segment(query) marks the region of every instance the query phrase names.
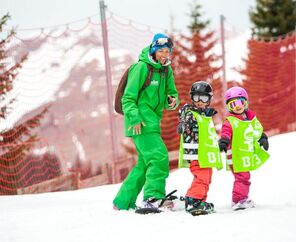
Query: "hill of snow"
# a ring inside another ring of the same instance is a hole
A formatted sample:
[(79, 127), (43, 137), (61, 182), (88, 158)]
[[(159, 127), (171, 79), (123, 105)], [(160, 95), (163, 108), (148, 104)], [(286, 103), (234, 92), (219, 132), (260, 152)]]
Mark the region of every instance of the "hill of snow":
[[(138, 215), (131, 211), (113, 211), (112, 206), (112, 200), (119, 188), (120, 184), (104, 186), (75, 191), (15, 196), (0, 196), (0, 234), (1, 242), (61, 242), (136, 241), (182, 241), (186, 240), (199, 241), (212, 241), (243, 242), (258, 241), (263, 242), (296, 241), (296, 235), (294, 231), (296, 210), (296, 197), (295, 154), (296, 132), (270, 137), (270, 160), (258, 170), (252, 173), (252, 182), (250, 196), (257, 204), (256, 208), (235, 212), (230, 209), (231, 192), (233, 179), (232, 174), (224, 170), (214, 172), (208, 200), (214, 203), (217, 213), (209, 215), (194, 217), (184, 212), (184, 204), (177, 202), (176, 211), (152, 215)], [(184, 195), (192, 179), (191, 175), (188, 169), (173, 170), (168, 179), (167, 188), (168, 192), (174, 189), (178, 189), (178, 195)], [(141, 194), (138, 200), (139, 205), (141, 201)]]

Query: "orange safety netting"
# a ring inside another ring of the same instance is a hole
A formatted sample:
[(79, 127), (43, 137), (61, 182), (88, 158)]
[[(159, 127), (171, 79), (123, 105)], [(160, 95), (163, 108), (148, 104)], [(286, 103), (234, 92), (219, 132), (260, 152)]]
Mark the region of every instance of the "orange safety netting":
[(296, 78), (295, 74), (296, 66), (296, 34), (294, 33), (283, 38), (267, 42), (263, 41), (250, 40), (248, 44), (249, 50), (248, 60), (246, 62), (246, 67), (242, 74), (246, 75), (243, 84), (250, 96), (250, 108), (254, 110), (261, 121), (266, 131), (271, 134), (277, 134), (296, 130), (296, 91), (295, 87), (296, 83)]
[[(1, 155), (0, 162), (0, 195), (7, 194), (18, 194), (18, 189), (42, 182), (56, 177), (61, 175), (60, 161), (56, 155), (52, 152), (44, 149), (39, 150), (38, 154), (36, 148), (34, 153), (27, 155), (22, 155), (22, 149), (26, 148), (26, 145), (22, 144), (23, 145), (12, 145), (9, 147), (4, 147), (11, 151), (6, 153), (8, 155)], [(27, 145), (30, 146), (29, 142)]]

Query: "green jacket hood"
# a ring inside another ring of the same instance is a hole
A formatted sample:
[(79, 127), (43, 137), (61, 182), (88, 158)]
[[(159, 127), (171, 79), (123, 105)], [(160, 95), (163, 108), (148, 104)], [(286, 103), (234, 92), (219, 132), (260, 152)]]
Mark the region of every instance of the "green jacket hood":
[(139, 56), (139, 60), (151, 65), (156, 69), (160, 69), (162, 66), (158, 61), (158, 63), (154, 61), (151, 55), (149, 54), (150, 46), (148, 46), (144, 48)]

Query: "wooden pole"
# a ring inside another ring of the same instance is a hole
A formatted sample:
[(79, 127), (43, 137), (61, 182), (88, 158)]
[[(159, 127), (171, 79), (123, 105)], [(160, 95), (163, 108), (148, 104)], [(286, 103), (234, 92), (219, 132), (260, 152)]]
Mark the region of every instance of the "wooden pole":
[(115, 183), (115, 164), (118, 157), (117, 143), (115, 118), (113, 108), (113, 101), (112, 84), (111, 67), (109, 55), (108, 39), (108, 35), (106, 19), (105, 14), (105, 9), (107, 6), (105, 5), (103, 0), (99, 2), (100, 4), (101, 25), (102, 29), (102, 34), (104, 53), (105, 65), (106, 81), (107, 87), (108, 109), (110, 121), (111, 138), (112, 160), (112, 183)]
[[(224, 106), (226, 102), (226, 101), (224, 96), (227, 89), (226, 69), (225, 51), (225, 40), (224, 25), (225, 17), (222, 15), (220, 15), (220, 23), (221, 39), (222, 57), (222, 70), (223, 74), (222, 79), (222, 100)], [(223, 118), (224, 118), (226, 114), (226, 111), (224, 107), (223, 109), (223, 114), (222, 112)]]

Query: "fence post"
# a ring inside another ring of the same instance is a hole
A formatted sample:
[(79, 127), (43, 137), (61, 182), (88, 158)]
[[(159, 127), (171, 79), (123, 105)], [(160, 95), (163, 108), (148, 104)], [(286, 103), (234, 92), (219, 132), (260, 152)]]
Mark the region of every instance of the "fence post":
[[(220, 15), (220, 25), (221, 39), (222, 57), (222, 70), (223, 74), (222, 79), (222, 106), (224, 106), (226, 101), (224, 96), (227, 89), (226, 71), (226, 67), (225, 52), (225, 42), (224, 25), (225, 17), (222, 15)], [(223, 112), (222, 114), (223, 118), (224, 118), (226, 114), (226, 111), (223, 107)]]
[(118, 156), (117, 153), (118, 153), (117, 148), (116, 127), (115, 118), (113, 110), (113, 102), (112, 85), (111, 68), (109, 55), (108, 38), (107, 26), (105, 14), (105, 9), (107, 6), (105, 5), (103, 0), (99, 2), (100, 6), (101, 24), (102, 30), (102, 34), (104, 53), (105, 65), (106, 75), (107, 91), (108, 105), (108, 109), (110, 121), (111, 136), (112, 152), (112, 183), (115, 183), (115, 163)]

